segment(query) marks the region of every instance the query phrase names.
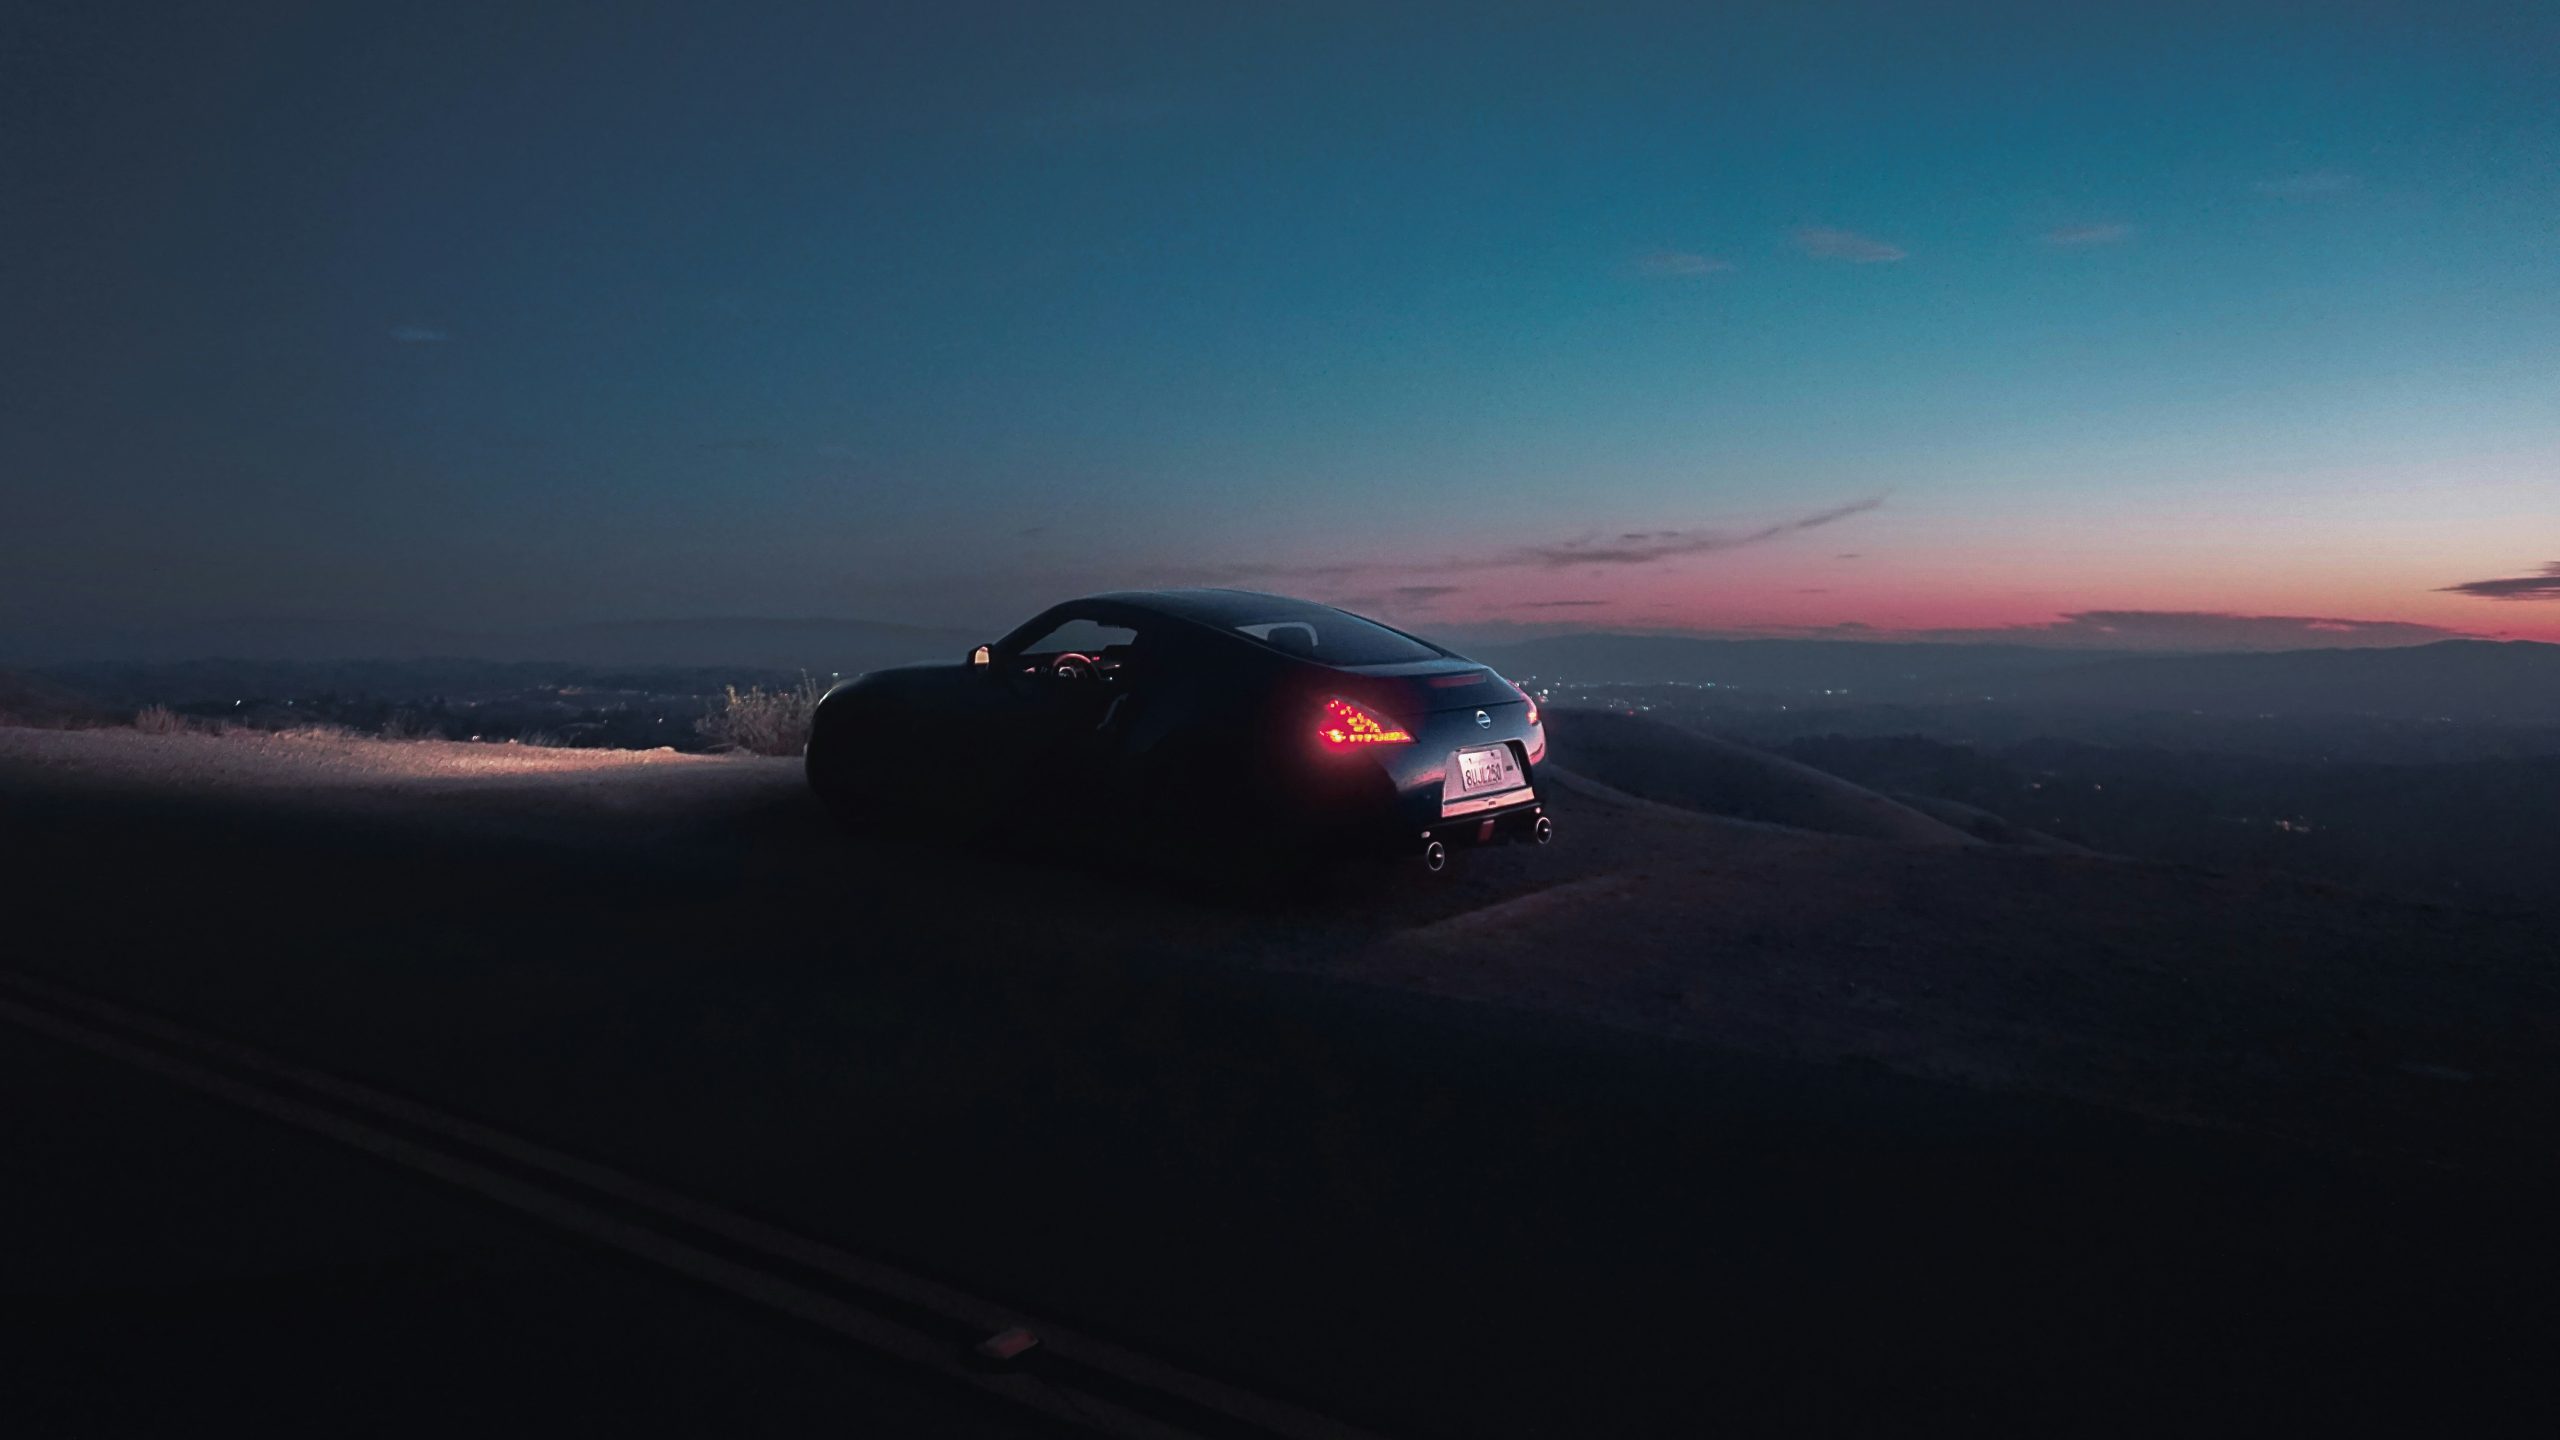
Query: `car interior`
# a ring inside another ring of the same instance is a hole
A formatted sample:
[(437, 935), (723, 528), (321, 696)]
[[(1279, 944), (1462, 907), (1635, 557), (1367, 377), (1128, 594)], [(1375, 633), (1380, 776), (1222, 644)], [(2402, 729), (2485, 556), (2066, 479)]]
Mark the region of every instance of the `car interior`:
[(1013, 658), (1017, 673), (1066, 684), (1120, 684), (1128, 677), (1139, 637), (1133, 628), (1072, 617), (1024, 647)]

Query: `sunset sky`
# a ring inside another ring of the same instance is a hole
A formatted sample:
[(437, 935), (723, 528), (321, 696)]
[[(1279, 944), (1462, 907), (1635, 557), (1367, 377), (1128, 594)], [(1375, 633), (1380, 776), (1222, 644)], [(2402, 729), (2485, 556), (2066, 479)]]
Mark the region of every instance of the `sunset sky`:
[(1783, 633), (1996, 632), (2091, 643), (2283, 644), (2425, 639), (2442, 630), (2560, 641), (2560, 17), (2544, 4), (1855, 7), (872, 5), (507, 5), (34, 8), (1, 42), (0, 632), (106, 633), (185, 620), (326, 615), (474, 625), (706, 615), (839, 616), (990, 627), (1080, 590), (1175, 582), (1240, 584), (1354, 602), (1424, 630), (1505, 624)]

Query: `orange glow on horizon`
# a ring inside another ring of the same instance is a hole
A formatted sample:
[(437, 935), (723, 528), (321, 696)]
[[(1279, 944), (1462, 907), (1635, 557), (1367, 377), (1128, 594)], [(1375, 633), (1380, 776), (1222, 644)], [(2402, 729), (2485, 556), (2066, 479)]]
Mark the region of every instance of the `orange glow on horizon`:
[[(1515, 577), (1392, 619), (1412, 628), (1505, 624), (1578, 631), (1643, 632), (2106, 645), (2123, 642), (2170, 648), (2181, 625), (2196, 632), (2201, 648), (2293, 648), (2342, 644), (2409, 644), (2447, 637), (2560, 643), (2560, 602), (2482, 599), (2419, 583), (2457, 579), (2482, 567), (2438, 563), (2418, 573), (2331, 583), (2298, 574), (2258, 574), (2235, 580), (2195, 573), (2156, 577), (2054, 577), (1923, 558), (1877, 558), (1832, 562), (1830, 567), (1737, 565), (1726, 572), (1628, 575), (1554, 584), (1544, 574)], [(2125, 615), (2136, 622), (2119, 642), (2073, 616)], [(2256, 638), (2219, 640), (2208, 634), (2215, 619)]]
[[(2549, 539), (2560, 522), (2560, 493), (2548, 481), (2560, 453), (2531, 447), (2343, 467), (2260, 463), (2087, 470), (2058, 491), (2013, 474), (1899, 489), (1887, 503), (1818, 529), (1696, 555), (1521, 543), (1521, 535), (1585, 528), (1642, 541), (1664, 518), (1649, 507), (1599, 519), (1577, 513), (1451, 544), (1486, 557), (1480, 565), (1444, 566), (1453, 584), (1406, 586), (1392, 554), (1327, 552), (1323, 561), (1355, 571), (1344, 592), (1404, 606), (1393, 618), (1412, 628), (1494, 625), (1556, 630), (1943, 640), (2250, 649), (2417, 643), (2452, 637), (2560, 642), (2560, 598), (2534, 586), (2505, 599), (2478, 584), (2537, 575), (2560, 558)], [(1749, 534), (1757, 513), (1729, 521), (1735, 534)]]

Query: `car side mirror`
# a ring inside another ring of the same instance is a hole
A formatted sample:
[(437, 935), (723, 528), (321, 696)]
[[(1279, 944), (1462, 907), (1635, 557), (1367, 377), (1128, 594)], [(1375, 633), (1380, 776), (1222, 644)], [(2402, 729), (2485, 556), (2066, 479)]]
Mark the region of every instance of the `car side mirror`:
[(991, 667), (991, 646), (984, 644), (976, 646), (970, 653), (968, 663), (977, 671), (985, 671)]

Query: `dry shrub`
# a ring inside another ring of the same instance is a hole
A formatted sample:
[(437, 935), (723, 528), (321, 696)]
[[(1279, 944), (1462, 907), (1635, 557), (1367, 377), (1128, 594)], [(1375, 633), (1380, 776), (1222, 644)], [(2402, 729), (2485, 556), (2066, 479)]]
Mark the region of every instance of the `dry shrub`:
[(184, 733), (193, 728), (187, 717), (163, 704), (153, 704), (138, 711), (133, 720), (133, 728), (146, 734), (163, 735)]
[(826, 687), (806, 674), (796, 686), (769, 691), (757, 686), (742, 691), (731, 685), (696, 724), (697, 731), (712, 742), (715, 748), (771, 756), (798, 756), (806, 746), (811, 716)]
[(382, 739), (393, 741), (427, 741), (445, 739), (442, 731), (433, 721), (413, 715), (401, 714), (387, 719), (378, 731)]

